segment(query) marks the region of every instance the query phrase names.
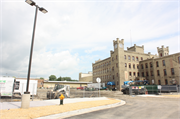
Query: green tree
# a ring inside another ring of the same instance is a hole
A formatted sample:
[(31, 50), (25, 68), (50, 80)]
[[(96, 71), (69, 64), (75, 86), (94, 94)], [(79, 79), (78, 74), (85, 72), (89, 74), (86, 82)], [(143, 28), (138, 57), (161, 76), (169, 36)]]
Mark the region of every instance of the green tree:
[(57, 80), (58, 81), (62, 81), (61, 75)]
[(49, 81), (56, 81), (56, 76), (55, 75), (51, 75), (50, 77), (49, 75)]
[(45, 79), (42, 77), (40, 77), (40, 79)]

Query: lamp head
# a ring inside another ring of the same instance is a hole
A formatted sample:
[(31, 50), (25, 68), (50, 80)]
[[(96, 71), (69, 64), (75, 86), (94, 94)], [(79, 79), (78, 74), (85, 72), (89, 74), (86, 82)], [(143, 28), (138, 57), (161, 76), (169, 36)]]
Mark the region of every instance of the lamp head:
[(25, 2), (32, 6), (36, 4), (34, 1), (30, 0), (26, 0)]
[(48, 11), (42, 7), (38, 9), (40, 10), (40, 11), (44, 13), (47, 13)]

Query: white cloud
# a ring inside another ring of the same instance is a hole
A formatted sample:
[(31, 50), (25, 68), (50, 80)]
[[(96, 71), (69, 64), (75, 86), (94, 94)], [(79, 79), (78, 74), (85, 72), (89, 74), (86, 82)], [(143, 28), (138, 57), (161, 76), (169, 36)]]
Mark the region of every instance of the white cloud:
[(96, 46), (98, 47), (95, 47), (89, 50), (85, 50), (86, 53), (92, 53), (92, 52), (105, 50), (107, 48), (104, 46), (100, 47)]
[[(55, 73), (58, 76), (65, 76), (66, 75), (78, 80), (78, 72), (86, 72), (91, 70), (92, 63), (96, 60), (108, 57), (110, 49), (113, 49), (113, 41), (117, 38), (124, 39), (127, 46), (130, 44), (130, 29), (132, 38), (133, 44), (141, 45), (145, 45), (145, 52), (157, 53), (156, 47), (162, 47), (160, 45), (169, 46), (170, 53), (174, 53), (178, 52), (179, 43), (178, 19), (179, 21), (178, 12), (178, 6), (176, 2), (166, 2), (146, 1), (116, 1), (112, 2), (108, 1), (69, 1), (71, 0), (65, 1), (55, 0), (51, 1), (47, 0), (37, 0), (36, 2), (41, 8), (41, 6), (47, 9), (49, 13), (45, 14), (38, 12), (33, 54), (32, 73), (31, 71), (32, 76), (48, 76)], [(1, 75), (5, 75), (7, 73), (13, 75), (17, 75), (19, 71), (21, 76), (26, 77), (29, 58), (30, 47), (33, 27), (35, 7), (29, 5), (23, 1), (8, 2), (4, 0), (1, 3), (1, 16), (2, 20), (0, 25), (2, 30), (1, 52), (1, 68), (2, 70)]]

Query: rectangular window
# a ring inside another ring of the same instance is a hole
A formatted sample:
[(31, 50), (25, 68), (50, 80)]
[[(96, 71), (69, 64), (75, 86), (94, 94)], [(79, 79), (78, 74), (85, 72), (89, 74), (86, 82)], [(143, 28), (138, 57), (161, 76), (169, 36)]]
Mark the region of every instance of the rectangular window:
[(156, 65), (156, 67), (159, 67), (159, 64), (157, 60)]
[(139, 69), (139, 65), (137, 63), (137, 69)]
[(132, 60), (134, 61), (134, 56), (132, 56)]
[(161, 85), (161, 80), (158, 80), (158, 85)]
[(160, 76), (159, 70), (157, 70), (157, 76)]
[(128, 60), (131, 60), (130, 56), (128, 56)]
[(118, 67), (118, 63), (116, 63), (116, 67)]
[(117, 85), (119, 85), (119, 81), (117, 81)]
[(174, 72), (174, 68), (171, 68), (171, 74), (174, 75), (175, 73)]
[(178, 61), (180, 64), (180, 57), (178, 57)]
[(133, 75), (136, 76), (136, 73), (134, 72), (133, 71)]
[(141, 69), (143, 69), (143, 64), (141, 64)]
[(131, 76), (131, 72), (129, 72), (129, 76)]
[(114, 61), (114, 58), (112, 56), (112, 61)]
[(151, 69), (153, 66), (151, 61), (150, 64)]
[(146, 76), (149, 76), (148, 73), (149, 72), (146, 72)]
[(163, 66), (165, 66), (165, 60), (161, 61), (163, 62)]
[(164, 75), (167, 75), (166, 70), (165, 68), (164, 71)]
[(124, 55), (124, 59), (126, 59), (126, 55)]
[(165, 79), (165, 85), (168, 85), (168, 81), (169, 80)]
[(117, 76), (118, 78), (118, 74), (117, 72)]
[(153, 71), (151, 71), (151, 76), (153, 76)]
[(125, 62), (125, 67), (127, 67), (127, 64)]
[(116, 54), (116, 59), (117, 61), (118, 57)]
[(142, 72), (142, 77), (144, 77), (144, 72)]
[(113, 78), (114, 80), (114, 76), (113, 74)]
[(131, 63), (129, 63), (129, 68), (131, 68)]
[(15, 90), (19, 90), (20, 84), (19, 80), (18, 82), (17, 80), (15, 83)]
[(114, 71), (114, 67), (112, 67), (112, 71)]
[(141, 62), (143, 59), (143, 57), (141, 57)]
[(137, 74), (139, 77), (139, 72)]
[(136, 61), (138, 61), (138, 57), (136, 57)]
[(148, 63), (145, 64), (146, 68), (148, 68)]
[(133, 64), (133, 68), (135, 69), (135, 64)]

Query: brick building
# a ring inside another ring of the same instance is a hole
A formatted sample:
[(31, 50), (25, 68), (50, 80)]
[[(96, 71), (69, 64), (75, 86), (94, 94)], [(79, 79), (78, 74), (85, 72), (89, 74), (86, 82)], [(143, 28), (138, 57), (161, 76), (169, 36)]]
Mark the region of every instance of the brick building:
[(151, 54), (150, 52), (148, 53), (144, 53), (144, 46), (136, 46), (136, 44), (133, 44), (135, 45), (131, 47), (126, 50), (124, 50), (124, 39), (119, 40), (119, 38), (115, 39), (117, 40), (113, 40), (114, 51), (110, 51), (110, 57), (106, 58), (107, 59), (95, 61), (95, 63), (92, 63), (93, 77), (93, 82), (96, 82), (96, 78), (98, 77), (101, 78), (102, 83), (108, 84), (106, 83), (109, 81), (114, 81), (116, 85), (116, 86), (119, 90), (123, 84), (124, 81), (134, 80), (138, 80), (140, 76), (139, 69), (139, 62), (144, 60), (147, 59), (156, 58), (159, 56)]
[(179, 84), (180, 76), (180, 53), (177, 53), (169, 55), (169, 48), (167, 47), (162, 46), (160, 49), (158, 46), (157, 51), (158, 49), (159, 58), (153, 58), (141, 61), (139, 65), (140, 65), (139, 71), (140, 73), (140, 79), (142, 80), (144, 79), (149, 80), (150, 85), (151, 84), (166, 85), (172, 85), (172, 81), (174, 80), (176, 84)]

